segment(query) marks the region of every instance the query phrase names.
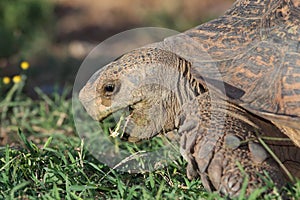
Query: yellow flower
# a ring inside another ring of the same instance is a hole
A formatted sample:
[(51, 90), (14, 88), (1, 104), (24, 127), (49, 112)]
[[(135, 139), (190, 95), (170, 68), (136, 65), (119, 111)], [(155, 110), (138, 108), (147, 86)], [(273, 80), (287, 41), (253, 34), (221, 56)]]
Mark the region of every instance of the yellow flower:
[(21, 62), (20, 66), (23, 70), (27, 70), (30, 66), (29, 62), (25, 61)]
[(17, 76), (14, 76), (12, 80), (13, 80), (14, 83), (18, 83), (21, 82), (22, 78), (20, 75), (15, 75)]
[(3, 80), (2, 80), (4, 84), (9, 84), (11, 80), (10, 78), (6, 76), (7, 77), (3, 77)]

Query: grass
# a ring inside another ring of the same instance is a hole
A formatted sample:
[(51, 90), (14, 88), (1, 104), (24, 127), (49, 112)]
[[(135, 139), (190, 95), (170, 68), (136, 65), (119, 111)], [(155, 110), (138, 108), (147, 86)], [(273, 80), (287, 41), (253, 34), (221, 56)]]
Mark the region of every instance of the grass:
[[(84, 148), (84, 142), (76, 134), (72, 117), (71, 100), (67, 99), (68, 89), (62, 94), (55, 93), (49, 96), (38, 89), (35, 90), (39, 94), (40, 100), (33, 100), (22, 93), (22, 84), (11, 88), (0, 102), (1, 118), (1, 136), (7, 139), (7, 144), (0, 147), (0, 199), (225, 199), (214, 193), (206, 192), (201, 184), (200, 180), (188, 180), (185, 173), (186, 162), (181, 158), (174, 160), (167, 166), (151, 172), (132, 174), (112, 169), (101, 163)], [(300, 180), (286, 191), (289, 199), (300, 199)], [(264, 195), (262, 199), (281, 199), (276, 188), (272, 188), (272, 184), (268, 183), (272, 194)], [(256, 199), (267, 188), (258, 188), (248, 199)], [(244, 194), (236, 199), (247, 199)]]
[(138, 174), (131, 174), (119, 172), (110, 169), (96, 160), (83, 149), (79, 140), (65, 141), (64, 147), (58, 147), (61, 140), (53, 137), (52, 146), (50, 142), (52, 136), (43, 147), (39, 148), (31, 142), (27, 141), (23, 134), (20, 133), (22, 140), (26, 145), (26, 149), (15, 149), (6, 147), (1, 150), (1, 190), (0, 197), (3, 199), (13, 199), (17, 198), (24, 199), (33, 199), (37, 198), (46, 199), (132, 199), (157, 199), (168, 198), (172, 199), (177, 196), (177, 197), (194, 199), (201, 188), (200, 184), (196, 181), (191, 182), (185, 179), (183, 169), (177, 162), (167, 168), (168, 170), (163, 169), (152, 173)]

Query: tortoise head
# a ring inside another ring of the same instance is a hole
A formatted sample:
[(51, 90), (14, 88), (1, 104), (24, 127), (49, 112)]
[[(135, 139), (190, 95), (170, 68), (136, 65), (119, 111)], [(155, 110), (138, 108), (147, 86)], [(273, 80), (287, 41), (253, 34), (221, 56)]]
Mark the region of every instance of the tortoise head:
[(138, 49), (124, 55), (115, 61), (102, 68), (93, 75), (80, 92), (79, 98), (88, 113), (97, 121), (101, 121), (112, 114), (121, 110), (126, 111), (126, 125), (124, 130), (130, 141), (135, 141), (150, 138), (162, 132), (174, 129), (176, 112), (180, 109), (180, 105), (186, 98), (192, 98), (194, 91), (186, 90), (185, 95), (179, 94), (183, 83), (177, 83), (183, 75), (177, 67), (188, 64), (182, 59), (170, 52), (154, 48), (146, 48), (144, 49)]

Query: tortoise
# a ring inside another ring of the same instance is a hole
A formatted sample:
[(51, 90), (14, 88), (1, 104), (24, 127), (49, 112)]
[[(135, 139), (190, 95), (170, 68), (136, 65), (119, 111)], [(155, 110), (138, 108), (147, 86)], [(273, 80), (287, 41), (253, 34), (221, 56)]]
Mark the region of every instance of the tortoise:
[(79, 98), (88, 113), (97, 121), (101, 121), (113, 113), (126, 108), (130, 111), (126, 118), (128, 123), (125, 128), (127, 139), (134, 142), (145, 139), (149, 139), (159, 134), (175, 130), (180, 140), (180, 152), (187, 162), (187, 175), (190, 179), (200, 177), (205, 188), (210, 191), (214, 190), (231, 197), (240, 195), (243, 182), (247, 178), (246, 194), (250, 194), (253, 190), (264, 184), (263, 178), (266, 171), (277, 186), (281, 187), (290, 181), (286, 173), (287, 169), (295, 177), (300, 178), (300, 36), (300, 0), (238, 0), (223, 16), (198, 26), (183, 33), (167, 38), (163, 41), (140, 48), (129, 52), (102, 68), (93, 75), (79, 93)]

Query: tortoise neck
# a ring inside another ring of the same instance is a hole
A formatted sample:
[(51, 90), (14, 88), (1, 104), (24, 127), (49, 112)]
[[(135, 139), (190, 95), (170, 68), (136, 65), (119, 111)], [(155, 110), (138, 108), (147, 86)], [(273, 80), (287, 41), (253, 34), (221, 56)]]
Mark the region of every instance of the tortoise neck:
[(178, 81), (175, 94), (177, 98), (180, 105), (182, 105), (188, 101), (192, 100), (193, 99), (201, 94), (206, 92), (208, 90), (192, 75), (191, 70), (191, 63), (185, 60), (180, 57), (177, 57), (177, 63), (176, 65), (179, 72), (180, 76), (178, 79)]

